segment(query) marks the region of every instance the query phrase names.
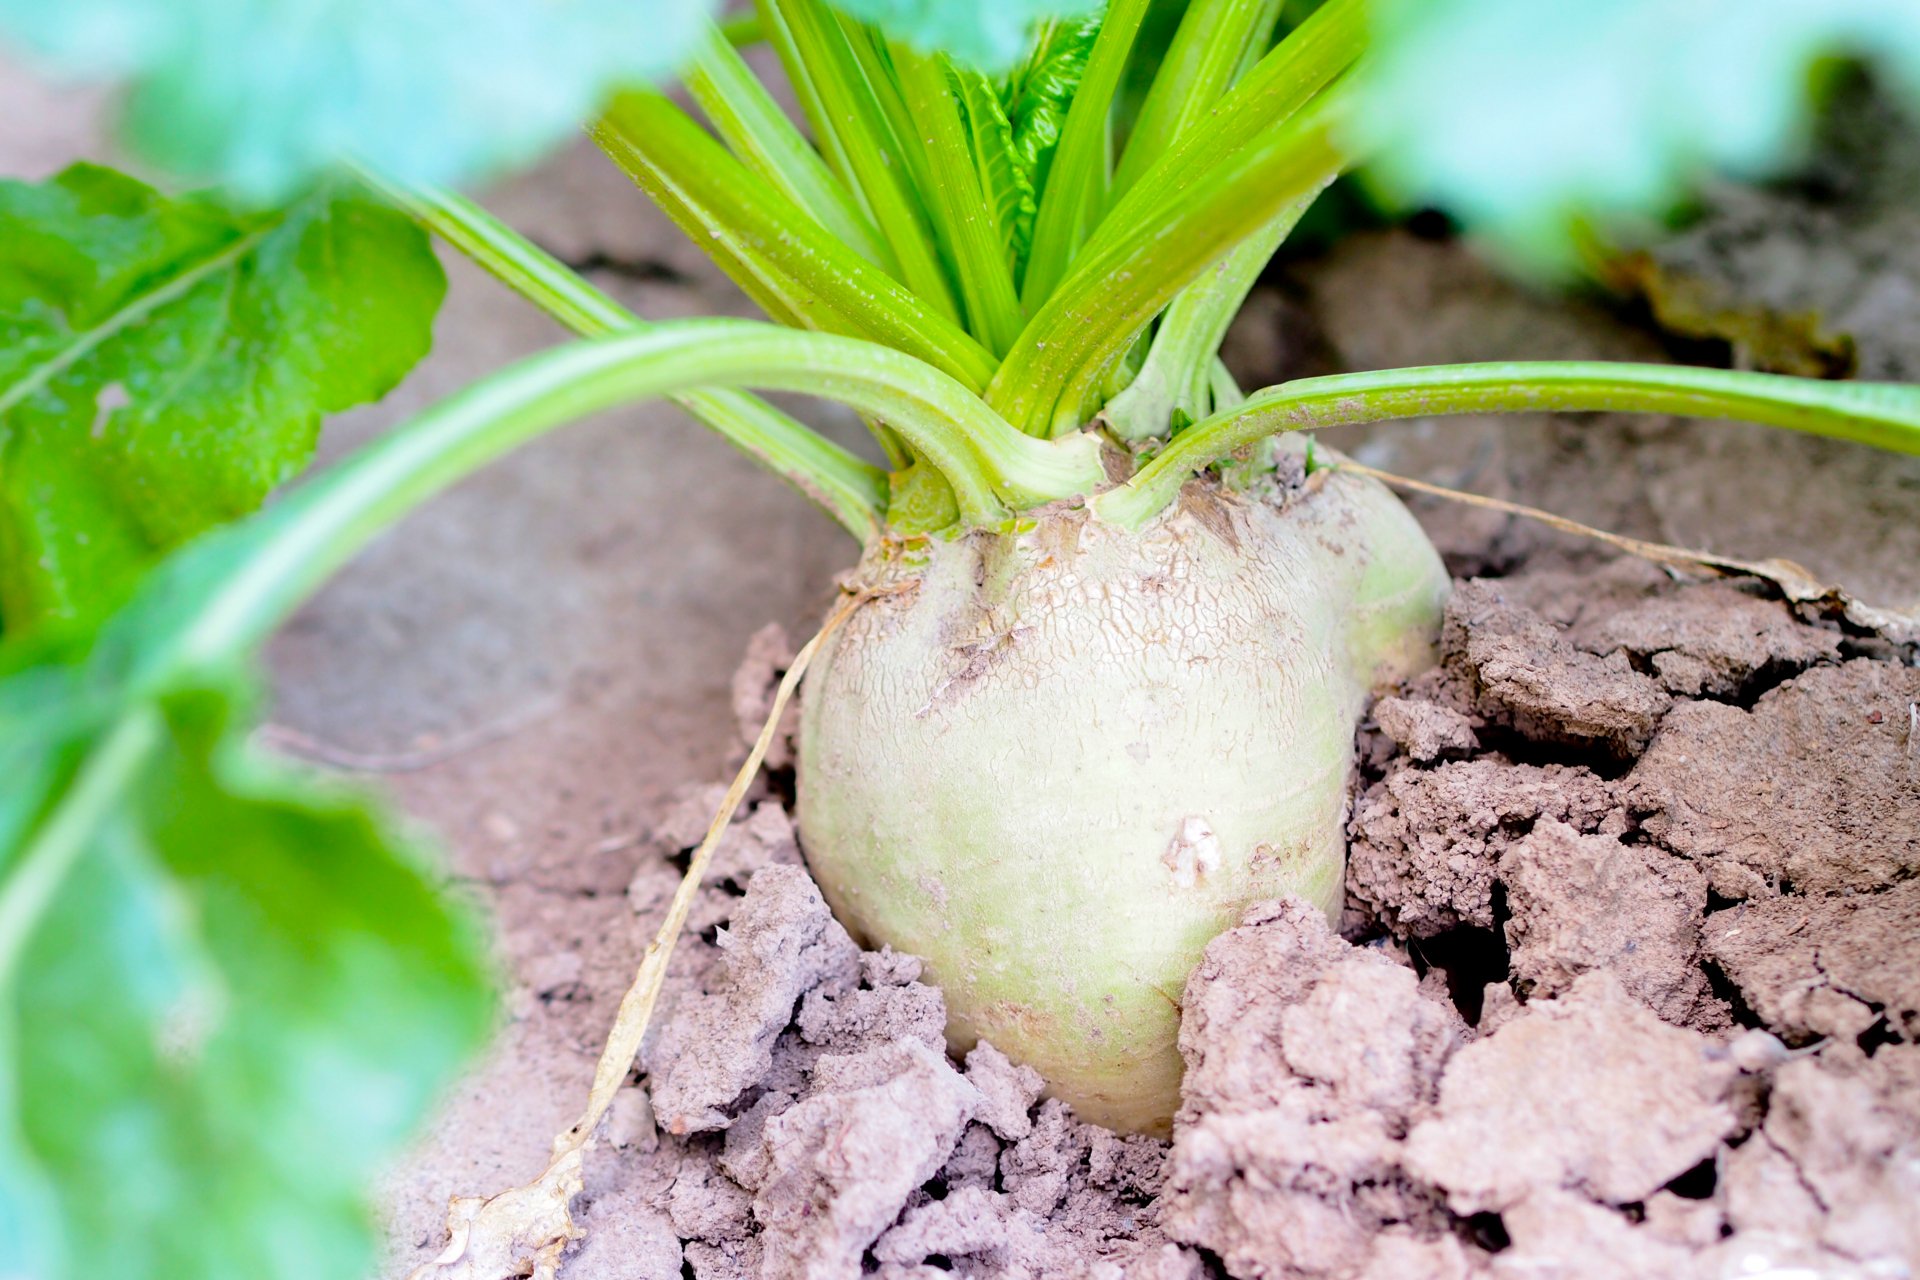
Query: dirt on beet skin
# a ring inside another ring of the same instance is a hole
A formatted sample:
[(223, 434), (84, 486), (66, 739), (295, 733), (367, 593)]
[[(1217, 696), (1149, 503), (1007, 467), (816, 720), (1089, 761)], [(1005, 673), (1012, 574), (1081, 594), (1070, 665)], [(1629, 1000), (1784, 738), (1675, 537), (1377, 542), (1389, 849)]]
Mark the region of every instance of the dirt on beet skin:
[[(943, 999), (910, 956), (862, 951), (832, 918), (805, 869), (775, 769), (729, 830), (708, 875), (655, 1029), (588, 1173), (584, 1244), (565, 1266), (569, 1280), (888, 1277), (1384, 1280), (1480, 1277), (1910, 1276), (1920, 1267), (1920, 675), (1914, 653), (1792, 612), (1752, 583), (1682, 584), (1633, 561), (1456, 583), (1439, 667), (1379, 700), (1360, 734), (1347, 907), (1338, 931), (1298, 901), (1262, 902), (1210, 946), (1184, 991), (1182, 1104), (1171, 1143), (1108, 1133), (1044, 1097), (1038, 1077), (984, 1043), (958, 1062), (945, 1052)], [(631, 905), (651, 921), (720, 796), (714, 787), (689, 790), (658, 826)], [(743, 732), (753, 729), (785, 656), (773, 632), (759, 636), (734, 689)]]

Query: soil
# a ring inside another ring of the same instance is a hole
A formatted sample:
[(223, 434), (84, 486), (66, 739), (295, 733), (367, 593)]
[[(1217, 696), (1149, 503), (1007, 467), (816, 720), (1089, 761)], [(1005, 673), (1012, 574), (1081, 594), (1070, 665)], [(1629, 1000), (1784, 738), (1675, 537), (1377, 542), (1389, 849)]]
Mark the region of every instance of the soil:
[[(1913, 654), (1794, 613), (1753, 582), (1684, 583), (1625, 560), (1582, 575), (1554, 568), (1456, 583), (1438, 668), (1382, 699), (1360, 733), (1348, 909), (1337, 932), (1303, 902), (1262, 902), (1210, 947), (1183, 994), (1183, 1103), (1170, 1144), (1081, 1124), (1026, 1071), (984, 1042), (959, 1063), (945, 1053), (942, 1000), (911, 957), (861, 951), (832, 918), (800, 860), (777, 769), (729, 831), (704, 885), (664, 1005), (589, 1181), (588, 1239), (565, 1276), (834, 1277), (1117, 1277), (1722, 1276), (1796, 1267), (1825, 1276), (1905, 1275), (1920, 1267), (1920, 940), (1920, 676)], [(655, 919), (719, 792), (694, 786), (657, 823), (627, 898), (641, 920)], [(779, 635), (759, 635), (733, 689), (744, 721), (781, 667)]]

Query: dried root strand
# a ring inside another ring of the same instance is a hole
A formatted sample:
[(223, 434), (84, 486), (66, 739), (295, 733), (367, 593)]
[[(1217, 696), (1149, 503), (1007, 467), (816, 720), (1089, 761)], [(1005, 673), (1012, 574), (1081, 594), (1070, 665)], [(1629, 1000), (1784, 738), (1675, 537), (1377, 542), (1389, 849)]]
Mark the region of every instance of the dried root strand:
[(1343, 458), (1336, 469), (1370, 477), (1391, 487), (1532, 519), (1566, 533), (1603, 542), (1640, 558), (1690, 572), (1706, 572), (1716, 576), (1753, 577), (1771, 584), (1786, 601), (1842, 617), (1853, 626), (1899, 645), (1920, 642), (1920, 615), (1866, 604), (1834, 584), (1823, 583), (1805, 567), (1784, 558), (1749, 561), (1629, 537), (1594, 528), (1538, 508), (1450, 488), (1391, 473)]

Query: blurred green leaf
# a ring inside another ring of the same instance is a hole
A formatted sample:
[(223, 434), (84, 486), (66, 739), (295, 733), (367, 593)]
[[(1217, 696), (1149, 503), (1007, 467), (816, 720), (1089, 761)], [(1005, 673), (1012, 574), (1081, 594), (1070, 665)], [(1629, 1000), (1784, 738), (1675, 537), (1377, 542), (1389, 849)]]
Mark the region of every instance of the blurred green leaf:
[(420, 853), (355, 792), (272, 762), (244, 741), (256, 692), (240, 661), (190, 670), (155, 660), (248, 543), (245, 526), (204, 540), (167, 565), (93, 643), (14, 642), (0, 659), (0, 921), (0, 1205), (0, 1252), (9, 1273), (51, 1280), (194, 1278), (198, 1280), (354, 1280), (369, 1271), (373, 1237), (362, 1191), (487, 1030), (491, 1010), (482, 942), (468, 917), (439, 898)]
[(1708, 167), (1753, 176), (1782, 161), (1807, 130), (1810, 67), (1823, 56), (1846, 55), (1872, 58), (1920, 91), (1920, 5), (1909, 0), (1512, 0), (1375, 0), (1376, 38), (1367, 78), (1370, 126), (1385, 149), (1381, 171), (1403, 197), (1444, 208), (1536, 258), (1560, 256), (1573, 218), (1657, 209), (1681, 195), (1689, 178)]
[(616, 83), (665, 74), (690, 53), (712, 6), (704, 0), (98, 0), (0, 0), (0, 36), (66, 73), (131, 80), (124, 121), (127, 138), (145, 157), (175, 172), (219, 181), (257, 198), (276, 199), (346, 156), (403, 180), (453, 183), (528, 160), (575, 128)]
[(78, 164), (45, 183), (0, 182), (0, 618), (10, 634), (49, 618), (74, 618), (116, 596), (157, 554), (216, 524), (247, 512), (308, 461), (324, 415), (384, 395), (426, 351), (445, 281), (426, 237), (409, 219), (342, 181), (329, 181), (295, 204), (262, 213), (238, 213), (204, 196), (173, 199), (110, 169)]
[(1035, 25), (1048, 18), (1086, 14), (1101, 8), (1101, 0), (830, 0), (835, 7), (852, 16), (876, 24), (893, 37), (920, 49), (946, 52), (967, 65), (986, 71), (1005, 70), (1028, 51)]

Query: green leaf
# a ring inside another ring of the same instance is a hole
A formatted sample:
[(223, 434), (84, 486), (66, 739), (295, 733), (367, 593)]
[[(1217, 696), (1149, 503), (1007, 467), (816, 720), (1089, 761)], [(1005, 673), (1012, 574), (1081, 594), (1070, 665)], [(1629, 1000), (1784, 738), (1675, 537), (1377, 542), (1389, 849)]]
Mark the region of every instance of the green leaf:
[(242, 214), (205, 197), (171, 198), (109, 169), (78, 164), (42, 185), (0, 181), (0, 618), (10, 634), (50, 618), (74, 618), (114, 598), (159, 552), (256, 507), (271, 489), (306, 465), (324, 415), (379, 397), (395, 384), (427, 350), (444, 280), (427, 238), (409, 219), (343, 182), (330, 181), (291, 206)]
[(1112, 197), (1125, 192), (1186, 131), (1210, 112), (1241, 72), (1265, 52), (1281, 7), (1281, 0), (1193, 0), (1165, 52), (1132, 124), (1112, 182)]
[(1190, 6), (1190, 0), (1150, 0), (1127, 64), (1116, 90), (1112, 106), (1113, 127), (1116, 144), (1123, 149), (1139, 119), (1140, 113)]
[(693, 47), (712, 5), (695, 0), (181, 0), (0, 0), (0, 34), (65, 72), (131, 80), (124, 121), (126, 136), (147, 158), (176, 172), (220, 181), (256, 197), (277, 198), (343, 158), (355, 158), (404, 180), (454, 182), (528, 160), (568, 134), (619, 83), (669, 72)]
[[(1351, 118), (1349, 90), (1320, 91), (1358, 56), (1364, 33), (1360, 0), (1338, 0), (1323, 7), (1248, 71), (1207, 117), (1184, 134), (1106, 213), (1002, 363), (988, 392), (989, 403), (1020, 429), (1047, 436), (1078, 429), (1096, 409), (1138, 336), (1171, 299), (1205, 269), (1256, 236), (1297, 202), (1310, 199), (1350, 162), (1343, 146)], [(1047, 219), (1088, 93), (1082, 89), (1045, 194), (1024, 292), (1036, 293), (1036, 273), (1044, 266)], [(1101, 45), (1090, 62), (1089, 81), (1102, 61)]]
[(684, 77), (685, 86), (713, 127), (737, 157), (870, 262), (889, 270), (896, 264), (870, 218), (720, 29), (714, 26)]
[(1084, 15), (1099, 8), (1101, 0), (868, 0), (831, 0), (834, 6), (855, 17), (876, 24), (890, 36), (925, 51), (947, 52), (966, 64), (993, 72), (1009, 67), (1028, 50), (1034, 26), (1048, 18)]
[(1181, 430), (1181, 424), (1194, 422), (1214, 409), (1214, 381), (1219, 349), (1227, 330), (1268, 261), (1310, 203), (1303, 202), (1282, 213), (1257, 234), (1243, 240), (1212, 268), (1181, 290), (1162, 314), (1144, 362), (1122, 391), (1109, 395), (1100, 414), (1110, 432), (1121, 440), (1136, 441)]
[(1087, 61), (1074, 91), (1044, 183), (1038, 184), (1040, 204), (1021, 295), (1030, 312), (1036, 312), (1060, 282), (1097, 220), (1106, 200), (1115, 97), (1128, 66), (1143, 21), (1152, 7), (1152, 0), (1112, 0), (1104, 10)]
[(1920, 455), (1920, 384), (1833, 382), (1754, 372), (1603, 361), (1558, 362), (1503, 362), (1405, 368), (1304, 378), (1266, 388), (1188, 428), (1125, 483), (1097, 496), (1091, 504), (1099, 517), (1133, 529), (1172, 502), (1188, 477), (1237, 449), (1282, 431), (1311, 431), (1335, 425), (1435, 416), (1513, 412), (1641, 412), (1749, 422)]
[(906, 125), (905, 111), (870, 32), (851, 27), (818, 0), (760, 0), (760, 11), (774, 34), (786, 72), (809, 116), (815, 136), (844, 181), (861, 196), (888, 245), (898, 270), (888, 272), (939, 317), (959, 324), (960, 310), (939, 258), (915, 168), (926, 157), (923, 148), (902, 146), (895, 135), (895, 116)]
[(833, 237), (814, 220), (770, 187), (753, 181), (750, 172), (663, 94), (624, 93), (590, 132), (616, 164), (665, 207), (669, 195), (680, 203), (666, 211), (757, 300), (766, 295), (790, 312), (775, 318), (886, 343), (921, 358), (975, 388), (984, 386), (994, 367), (990, 353), (926, 302), (925, 295), (903, 287)]
[(1707, 167), (1754, 175), (1780, 162), (1805, 130), (1810, 66), (1823, 55), (1850, 54), (1876, 59), (1920, 92), (1920, 6), (1909, 0), (1614, 0), (1608, 3), (1538, 3), (1534, 0), (1378, 0), (1374, 54), (1366, 81), (1371, 133), (1385, 148), (1381, 173), (1408, 199), (1439, 204), (1525, 253), (1551, 258), (1565, 252), (1567, 223), (1573, 216), (1655, 210), (1682, 194), (1688, 179)]
[[(943, 259), (958, 286), (969, 331), (996, 357), (1017, 339), (1026, 319), (1017, 295), (1000, 212), (1002, 193), (994, 188), (1011, 182), (1005, 135), (996, 136), (993, 120), (970, 115), (951, 59), (892, 44), (882, 52), (886, 74), (896, 89), (913, 131), (903, 136), (921, 139), (918, 165), (909, 158), (909, 168), (927, 173), (921, 187)], [(981, 111), (998, 108), (998, 99), (975, 72)]]
[(218, 536), (150, 591), (92, 647), (38, 645), (37, 662), (16, 642), (0, 690), (0, 773), (10, 780), (0, 807), (0, 1115), (0, 1253), (13, 1273), (49, 1280), (189, 1276), (202, 1280), (349, 1280), (368, 1273), (374, 1237), (362, 1190), (414, 1129), (428, 1102), (483, 1039), (492, 1020), (485, 952), (471, 918), (438, 895), (424, 859), (384, 814), (342, 786), (296, 773), (261, 756), (244, 741), (255, 691), (237, 665), (143, 688), (143, 656), (198, 605), (237, 548)]

